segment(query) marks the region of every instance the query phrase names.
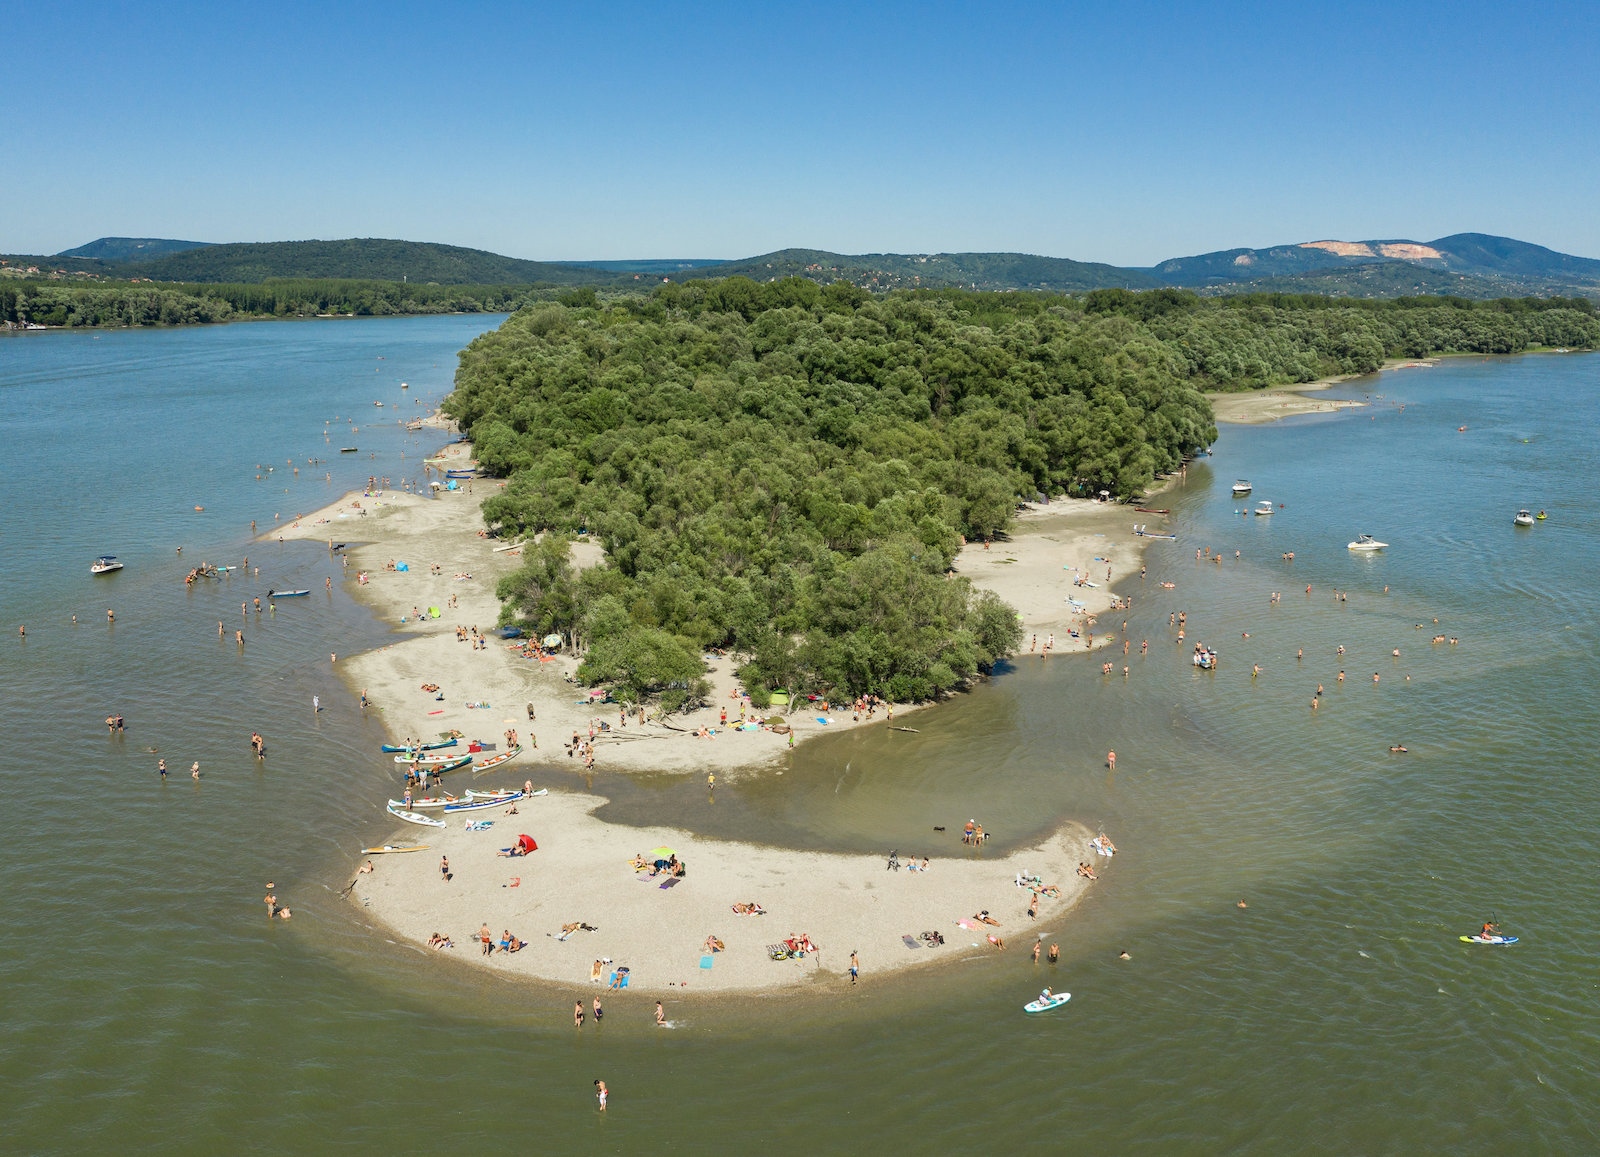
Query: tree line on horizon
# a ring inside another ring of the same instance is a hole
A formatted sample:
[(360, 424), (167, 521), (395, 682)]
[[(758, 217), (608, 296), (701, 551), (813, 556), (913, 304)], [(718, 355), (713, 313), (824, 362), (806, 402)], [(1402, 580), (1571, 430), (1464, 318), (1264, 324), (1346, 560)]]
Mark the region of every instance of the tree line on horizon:
[(321, 315), (388, 316), (511, 311), (533, 301), (555, 298), (557, 291), (520, 285), (430, 285), (348, 279), (289, 279), (249, 284), (175, 284), (171, 283), (91, 284), (34, 280), (0, 280), (0, 325), (39, 325), (70, 328), (124, 328), (208, 324), (256, 318), (311, 317)]

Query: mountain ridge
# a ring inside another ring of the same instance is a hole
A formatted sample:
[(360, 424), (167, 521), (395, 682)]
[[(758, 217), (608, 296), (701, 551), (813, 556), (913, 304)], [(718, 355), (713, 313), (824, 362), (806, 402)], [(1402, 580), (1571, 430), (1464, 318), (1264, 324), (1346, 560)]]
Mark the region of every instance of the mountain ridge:
[(377, 238), (212, 244), (152, 238), (102, 238), (51, 257), (10, 259), (13, 269), (23, 263), (84, 276), (196, 284), (251, 284), (280, 279), (356, 279), (422, 283), (637, 289), (652, 283), (742, 276), (765, 282), (795, 275), (824, 283), (842, 279), (872, 291), (908, 288), (1080, 293), (1103, 288), (1146, 289), (1167, 286), (1206, 293), (1295, 292), (1361, 296), (1432, 294), (1484, 297), (1577, 292), (1600, 297), (1600, 261), (1492, 234), (1458, 233), (1427, 242), (1398, 238), (1355, 241), (1324, 239), (1258, 248), (1238, 248), (1169, 259), (1147, 269), (1014, 252), (873, 253), (852, 255), (795, 247), (731, 261), (654, 259), (549, 262), (520, 259), (458, 246)]

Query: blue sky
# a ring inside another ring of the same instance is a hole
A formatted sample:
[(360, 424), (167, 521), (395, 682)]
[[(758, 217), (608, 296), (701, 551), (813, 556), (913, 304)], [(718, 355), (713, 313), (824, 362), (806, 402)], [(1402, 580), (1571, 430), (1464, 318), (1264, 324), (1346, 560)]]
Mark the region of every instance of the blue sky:
[(219, 241), (384, 236), (467, 245), (528, 258), (736, 257), (793, 245), (844, 251), (1016, 250), (1131, 265), (1227, 247), (1323, 238), (1433, 238), (1464, 230), (1506, 234), (1588, 256), (1600, 256), (1600, 4), (1158, 4), (1103, 1), (1079, 4), (738, 4), (14, 5), (0, 35), (8, 83), (0, 114), (0, 252), (52, 252), (109, 234)]

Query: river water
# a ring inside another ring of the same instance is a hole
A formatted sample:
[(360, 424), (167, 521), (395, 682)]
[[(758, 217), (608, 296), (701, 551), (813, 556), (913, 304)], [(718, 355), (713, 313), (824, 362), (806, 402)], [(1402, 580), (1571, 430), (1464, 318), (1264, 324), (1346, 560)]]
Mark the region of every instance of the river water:
[[(1456, 361), (1348, 384), (1373, 407), (1251, 429), (1232, 427), (1165, 497), (1178, 541), (1151, 544), (1147, 578), (1131, 580), (1129, 675), (1100, 676), (1100, 656), (1021, 660), (973, 694), (915, 718), (919, 734), (855, 731), (802, 747), (784, 774), (725, 784), (712, 805), (690, 777), (608, 785), (607, 818), (672, 823), (797, 846), (959, 855), (953, 832), (970, 814), (1013, 844), (1071, 817), (1107, 829), (1122, 851), (1059, 934), (1064, 960), (1046, 979), (1017, 951), (898, 981), (818, 998), (668, 1003), (676, 1030), (655, 1030), (648, 999), (611, 1001), (604, 1030), (570, 1028), (570, 995), (511, 985), (391, 941), (337, 893), (366, 845), (393, 831), (379, 810), (393, 774), (373, 753), (384, 736), (329, 673), (327, 652), (355, 653), (393, 637), (346, 593), (323, 548), (249, 540), (249, 524), (314, 508), (373, 474), (413, 478), (442, 437), (400, 425), (448, 389), (455, 351), (497, 318), (456, 317), (255, 324), (175, 331), (29, 334), (0, 338), (0, 671), (0, 751), (13, 800), (5, 842), (11, 872), (0, 896), (0, 1113), (7, 1152), (76, 1152), (109, 1137), (130, 1152), (417, 1150), (526, 1144), (554, 1152), (684, 1152), (781, 1144), (826, 1153), (882, 1148), (1093, 1147), (1179, 1152), (1584, 1150), (1595, 1144), (1600, 1055), (1591, 931), (1600, 921), (1595, 875), (1600, 608), (1591, 596), (1600, 529), (1584, 483), (1598, 468), (1595, 355)], [(184, 587), (188, 566), (248, 555), (262, 573)], [(1523, 942), (1489, 950), (1456, 939), (1492, 914)], [(1030, 1019), (1019, 1008), (1046, 981), (1075, 995), (1062, 1012)], [(259, 616), (238, 604), (271, 585), (314, 591)], [(297, 918), (268, 925), (259, 901), (270, 878)], [(1186, 657), (1197, 639), (1222, 651), (1220, 670), (1199, 673)], [(1344, 544), (1364, 530), (1392, 545), (1377, 557), (1354, 557)], [(109, 578), (86, 573), (102, 551), (129, 564)], [(264, 771), (248, 757), (252, 728), (272, 743)], [(552, 788), (581, 788), (562, 767), (534, 770)], [(1528, 531), (1510, 524), (1523, 504), (1551, 515)], [(614, 1090), (609, 1114), (594, 1113), (593, 1077)], [(1236, 513), (1260, 498), (1283, 504), (1270, 519)], [(1236, 476), (1256, 484), (1247, 504), (1228, 493)], [(100, 721), (115, 711), (130, 723), (117, 738)], [(1167, 619), (1187, 612), (1184, 644)]]

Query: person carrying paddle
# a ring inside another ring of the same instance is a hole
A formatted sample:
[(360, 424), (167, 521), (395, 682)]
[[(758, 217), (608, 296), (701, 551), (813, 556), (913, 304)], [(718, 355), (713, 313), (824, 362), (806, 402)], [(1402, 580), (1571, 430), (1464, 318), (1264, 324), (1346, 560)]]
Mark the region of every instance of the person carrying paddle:
[(1481, 937), (1485, 939), (1489, 939), (1499, 934), (1499, 925), (1491, 920), (1482, 925)]

